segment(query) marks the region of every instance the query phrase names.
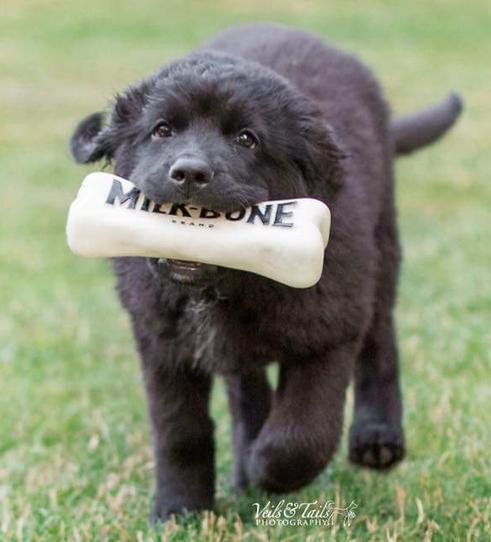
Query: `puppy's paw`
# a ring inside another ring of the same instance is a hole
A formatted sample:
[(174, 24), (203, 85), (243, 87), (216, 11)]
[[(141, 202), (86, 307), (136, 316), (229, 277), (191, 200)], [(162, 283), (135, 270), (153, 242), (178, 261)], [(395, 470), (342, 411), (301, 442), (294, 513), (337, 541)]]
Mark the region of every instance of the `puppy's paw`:
[(157, 497), (149, 515), (149, 523), (167, 522), (173, 515), (178, 516), (201, 511), (213, 509), (213, 504), (214, 503), (190, 499), (183, 500), (181, 499), (173, 499)]
[(314, 479), (328, 462), (320, 459), (319, 453), (306, 447), (301, 447), (292, 443), (287, 443), (279, 441), (263, 443), (259, 440), (253, 447), (249, 456), (247, 471), (250, 482), (269, 492), (280, 493), (294, 491), (299, 489)]
[(349, 444), (349, 458), (352, 463), (371, 468), (381, 470), (390, 468), (402, 459), (405, 453), (404, 440), (404, 436), (402, 428), (397, 426), (391, 426), (386, 423), (380, 423), (373, 422), (362, 424), (356, 424), (350, 429)]

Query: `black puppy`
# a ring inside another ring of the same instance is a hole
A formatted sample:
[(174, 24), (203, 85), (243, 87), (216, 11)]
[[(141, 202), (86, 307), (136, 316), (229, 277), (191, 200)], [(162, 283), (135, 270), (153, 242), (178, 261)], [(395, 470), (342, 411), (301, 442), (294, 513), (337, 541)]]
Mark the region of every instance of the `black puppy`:
[[(311, 481), (330, 461), (341, 437), (345, 392), (353, 374), (355, 385), (355, 412), (350, 434), (350, 460), (364, 466), (385, 469), (401, 459), (404, 453), (398, 362), (393, 316), (400, 253), (394, 207), (393, 155), (410, 152), (439, 138), (457, 118), (462, 105), (456, 95), (419, 114), (392, 122), (379, 86), (368, 69), (356, 59), (303, 32), (275, 25), (248, 25), (226, 31), (189, 56), (169, 65), (116, 98), (108, 124), (98, 112), (81, 121), (70, 142), (75, 160), (84, 163), (105, 159), (113, 161), (115, 173), (131, 180), (153, 200), (193, 204), (221, 211), (237, 210), (261, 200), (310, 196), (326, 202), (332, 213), (332, 231), (321, 281), (309, 289), (293, 289), (253, 274), (187, 262), (123, 258), (114, 260), (120, 298), (130, 315), (142, 363), (154, 435), (157, 470), (156, 518), (164, 519), (172, 513), (213, 507), (214, 489), (214, 455), (213, 422), (207, 414), (212, 373), (225, 375), (232, 412), (236, 485), (254, 483), (269, 491), (292, 491)], [(264, 370), (269, 362), (280, 363), (279, 384), (273, 395)]]

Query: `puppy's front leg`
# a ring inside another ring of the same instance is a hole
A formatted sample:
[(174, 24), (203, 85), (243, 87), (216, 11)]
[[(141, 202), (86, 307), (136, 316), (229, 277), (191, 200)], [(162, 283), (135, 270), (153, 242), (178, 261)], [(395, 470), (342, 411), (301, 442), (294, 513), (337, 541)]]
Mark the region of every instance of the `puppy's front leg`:
[(269, 491), (284, 492), (296, 490), (309, 482), (327, 465), (336, 449), (341, 436), (345, 395), (351, 374), (356, 350), (354, 346), (340, 347), (325, 354), (324, 359), (310, 360), (281, 366), (279, 384), (272, 410), (252, 447), (248, 464), (248, 472), (250, 481)]
[(153, 429), (156, 465), (156, 496), (152, 519), (157, 520), (165, 520), (173, 513), (179, 513), (196, 510), (212, 509), (214, 494), (214, 457), (213, 424), (208, 414), (208, 403), (210, 387), (210, 378), (206, 375), (183, 368), (172, 370), (153, 364), (147, 364), (144, 359), (143, 365), (150, 417)]

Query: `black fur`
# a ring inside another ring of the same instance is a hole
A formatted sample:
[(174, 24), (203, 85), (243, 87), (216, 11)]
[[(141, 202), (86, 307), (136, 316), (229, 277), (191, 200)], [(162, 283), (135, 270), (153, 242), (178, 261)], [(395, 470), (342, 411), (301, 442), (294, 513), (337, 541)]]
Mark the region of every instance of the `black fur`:
[[(226, 377), (233, 419), (236, 485), (254, 483), (267, 490), (284, 492), (297, 489), (312, 480), (331, 460), (341, 437), (345, 391), (354, 373), (356, 397), (354, 421), (350, 433), (350, 457), (353, 462), (373, 468), (387, 468), (404, 456), (397, 351), (393, 319), (400, 254), (394, 206), (393, 157), (396, 145), (390, 126), (390, 117), (380, 89), (371, 72), (353, 57), (306, 33), (275, 25), (250, 25), (227, 30), (193, 54), (170, 65), (116, 99), (108, 124), (102, 127), (99, 113), (83, 121), (72, 138), (72, 154), (81, 162), (110, 158), (117, 174), (130, 179), (156, 201), (190, 202), (219, 210), (233, 210), (264, 199), (310, 196), (326, 202), (332, 213), (332, 231), (321, 281), (309, 289), (293, 289), (250, 273), (206, 267), (183, 285), (172, 266), (138, 258), (124, 258), (114, 261), (120, 299), (130, 314), (143, 369), (154, 436), (157, 468), (156, 518), (165, 519), (170, 513), (213, 507), (214, 461), (213, 424), (207, 411), (211, 377), (215, 372)], [(180, 184), (169, 178), (169, 169), (182, 155), (204, 163), (214, 172), (210, 182)], [(265, 375), (265, 366), (274, 360), (280, 364), (279, 386), (273, 394)], [(256, 148), (244, 148), (235, 139), (242, 129), (252, 130), (259, 142)], [(172, 131), (171, 137), (152, 137), (152, 130), (164, 120)]]
[(408, 154), (439, 139), (446, 131), (452, 127), (462, 112), (463, 106), (462, 98), (454, 92), (451, 92), (443, 101), (415, 114), (406, 116), (396, 119), (392, 124), (391, 129), (395, 142), (395, 150), (398, 155)]

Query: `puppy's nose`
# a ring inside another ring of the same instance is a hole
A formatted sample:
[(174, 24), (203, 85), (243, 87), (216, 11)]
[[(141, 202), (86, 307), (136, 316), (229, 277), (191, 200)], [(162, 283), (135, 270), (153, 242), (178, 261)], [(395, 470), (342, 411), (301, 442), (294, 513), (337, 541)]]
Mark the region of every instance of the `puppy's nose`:
[(180, 185), (193, 185), (202, 186), (210, 182), (213, 176), (213, 172), (210, 166), (205, 161), (195, 158), (179, 158), (171, 167), (169, 173), (170, 179)]

